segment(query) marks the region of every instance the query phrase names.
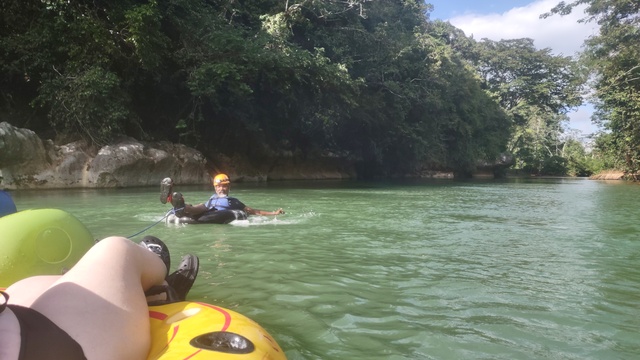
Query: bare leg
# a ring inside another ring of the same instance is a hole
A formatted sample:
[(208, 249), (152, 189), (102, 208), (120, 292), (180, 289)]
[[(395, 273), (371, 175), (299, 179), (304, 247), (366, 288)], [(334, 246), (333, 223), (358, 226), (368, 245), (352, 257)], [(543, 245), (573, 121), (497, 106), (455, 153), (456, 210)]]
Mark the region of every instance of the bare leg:
[(10, 294), (11, 296), (10, 303), (17, 304), (27, 307), (31, 306), (35, 300), (58, 280), (61, 278), (61, 275), (52, 275), (48, 276), (36, 276), (24, 279), (15, 283), (10, 286)]
[(122, 237), (111, 237), (96, 243), (71, 270), (53, 282), (40, 296), (26, 295), (31, 281), (37, 288), (42, 288), (49, 279), (40, 277), (26, 279), (7, 289), (11, 297), (10, 302), (16, 304), (30, 307), (42, 313), (64, 330), (81, 345), (88, 359), (145, 359), (150, 345), (150, 335), (147, 303), (143, 292), (154, 285), (162, 284), (166, 273), (165, 265), (157, 255)]

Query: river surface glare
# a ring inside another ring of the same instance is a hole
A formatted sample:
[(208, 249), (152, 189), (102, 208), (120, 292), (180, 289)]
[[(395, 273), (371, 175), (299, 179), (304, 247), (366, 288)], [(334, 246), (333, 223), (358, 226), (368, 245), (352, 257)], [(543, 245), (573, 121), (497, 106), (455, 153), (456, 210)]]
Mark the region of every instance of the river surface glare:
[[(184, 253), (196, 253), (201, 259), (200, 274), (188, 299), (207, 302), (235, 310), (257, 321), (276, 339), (290, 359), (639, 359), (640, 353), (640, 185), (577, 179), (517, 180), (458, 182), (292, 182), (261, 184), (232, 184), (231, 194), (253, 208), (271, 210), (283, 207), (287, 213), (274, 217), (255, 217), (229, 225), (167, 225), (161, 222), (132, 239), (139, 241), (146, 234), (158, 236), (169, 245), (174, 269)], [(34, 208), (60, 208), (80, 219), (97, 239), (112, 235), (132, 236), (162, 219), (169, 206), (159, 203), (159, 187), (138, 189), (23, 191), (11, 192), (19, 210)], [(207, 187), (181, 187), (188, 203), (204, 202), (213, 191)]]

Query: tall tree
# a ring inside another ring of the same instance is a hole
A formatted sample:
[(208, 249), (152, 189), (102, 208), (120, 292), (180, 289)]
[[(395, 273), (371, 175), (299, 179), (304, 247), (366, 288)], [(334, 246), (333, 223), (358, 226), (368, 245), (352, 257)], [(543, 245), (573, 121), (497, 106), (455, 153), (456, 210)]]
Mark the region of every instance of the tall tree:
[(303, 1), (304, 6), (296, 7), (295, 17), (291, 12), (280, 18), (285, 20), (287, 25), (278, 27), (287, 30), (287, 40), (309, 51), (321, 51), (331, 62), (341, 64), (358, 86), (357, 97), (350, 108), (338, 116), (333, 139), (336, 145), (360, 159), (365, 169), (393, 173), (405, 173), (422, 164), (464, 172), (473, 169), (478, 160), (493, 160), (504, 147), (509, 133), (509, 125), (501, 110), (482, 91), (472, 71), (464, 65), (456, 54), (446, 51), (448, 44), (432, 36), (431, 25), (427, 19), (428, 6), (422, 2), (409, 1), (366, 2), (364, 7), (345, 9), (341, 2), (315, 2)]
[(640, 168), (640, 2), (628, 0), (579, 0), (568, 2), (561, 2), (548, 13), (542, 16), (550, 16), (554, 14), (564, 15), (574, 11), (577, 7), (584, 8), (586, 16), (579, 21), (595, 21), (599, 26), (599, 34), (587, 40), (584, 58), (594, 76), (593, 88), (596, 107), (596, 121), (600, 122), (611, 133), (603, 135), (606, 139), (598, 142), (616, 155), (618, 167), (625, 169), (630, 174), (637, 174)]
[(492, 161), (507, 144), (510, 127), (503, 110), (483, 90), (474, 72), (428, 19), (429, 5), (415, 0), (374, 1), (254, 0), (247, 1), (201, 0), (7, 0), (0, 3), (0, 116), (19, 108), (35, 107), (36, 115), (46, 114), (55, 132), (81, 134), (99, 145), (120, 134), (184, 142), (211, 154), (247, 154), (254, 158), (275, 152), (295, 153), (304, 156), (323, 152), (354, 159), (370, 175), (405, 174), (423, 166), (465, 172), (472, 170), (478, 161)]
[(495, 41), (484, 39), (467, 51), (466, 55), (474, 64), (487, 90), (513, 120), (514, 129), (510, 144), (510, 150), (515, 156), (519, 167), (538, 173), (548, 172), (547, 167), (557, 174), (559, 167), (557, 161), (560, 139), (563, 129), (563, 123), (567, 121), (566, 113), (582, 103), (581, 92), (584, 81), (581, 70), (576, 62), (569, 57), (551, 55), (551, 49), (536, 49), (531, 38)]

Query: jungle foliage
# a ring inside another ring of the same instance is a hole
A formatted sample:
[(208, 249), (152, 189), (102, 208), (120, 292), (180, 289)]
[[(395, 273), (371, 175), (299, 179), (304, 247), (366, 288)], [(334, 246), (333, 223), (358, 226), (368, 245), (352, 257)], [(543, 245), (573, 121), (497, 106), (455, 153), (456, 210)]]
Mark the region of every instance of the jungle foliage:
[(169, 140), (193, 146), (209, 154), (243, 154), (258, 158), (268, 153), (294, 153), (305, 157), (321, 153), (348, 158), (360, 164), (361, 176), (410, 174), (422, 168), (452, 170), (461, 173), (471, 172), (480, 161), (493, 161), (500, 153), (511, 152), (517, 157), (519, 166), (532, 172), (567, 172), (570, 161), (562, 156), (568, 140), (561, 137), (567, 110), (579, 105), (583, 74), (570, 58), (551, 55), (548, 49), (537, 50), (529, 39), (499, 41), (474, 40), (447, 23), (429, 20), (430, 5), (416, 0), (373, 1), (369, 0), (236, 0), (4, 0), (0, 5), (0, 119), (41, 132), (80, 135), (99, 146), (123, 134), (141, 139)]
[(594, 92), (592, 99), (596, 106), (595, 121), (603, 126), (605, 130), (596, 140), (595, 144), (599, 159), (606, 167), (624, 170), (631, 177), (636, 177), (640, 168), (640, 2), (636, 0), (579, 0), (568, 2), (561, 2), (544, 17), (556, 14), (564, 15), (570, 13), (580, 6), (585, 7), (585, 16), (581, 21), (594, 21), (600, 26), (599, 34), (590, 38), (586, 43), (586, 48), (582, 59), (591, 73), (593, 80), (591, 86)]

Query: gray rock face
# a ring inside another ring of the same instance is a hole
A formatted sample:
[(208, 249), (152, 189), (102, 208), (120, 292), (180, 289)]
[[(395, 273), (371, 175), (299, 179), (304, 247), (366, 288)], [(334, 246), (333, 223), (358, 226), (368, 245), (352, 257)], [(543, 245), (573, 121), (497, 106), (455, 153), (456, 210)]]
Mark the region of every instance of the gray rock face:
[(170, 176), (179, 184), (207, 184), (209, 180), (205, 158), (200, 152), (182, 145), (165, 142), (149, 143), (127, 138), (98, 150), (97, 154), (92, 154), (84, 142), (75, 142), (56, 147), (51, 140), (42, 141), (33, 131), (16, 128), (3, 121), (0, 125), (0, 188), (16, 189), (21, 188), (63, 188), (84, 187), (93, 188), (143, 186), (157, 185), (165, 177)]
[(8, 167), (26, 167), (26, 170), (36, 171), (46, 166), (48, 162), (46, 150), (44, 144), (38, 136), (32, 130), (16, 128), (5, 122), (0, 122), (0, 160), (1, 168)]

